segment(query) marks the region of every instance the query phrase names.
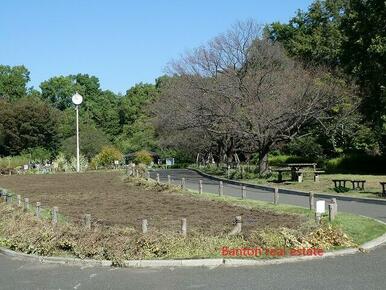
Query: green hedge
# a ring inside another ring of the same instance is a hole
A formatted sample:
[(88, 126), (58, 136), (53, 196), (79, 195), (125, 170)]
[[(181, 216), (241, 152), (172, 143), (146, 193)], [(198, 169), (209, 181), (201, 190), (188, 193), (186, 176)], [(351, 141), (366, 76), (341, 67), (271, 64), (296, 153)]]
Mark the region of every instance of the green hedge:
[(386, 156), (380, 156), (358, 155), (349, 155), (327, 160), (325, 163), (325, 168), (328, 173), (347, 173), (370, 174), (386, 174)]

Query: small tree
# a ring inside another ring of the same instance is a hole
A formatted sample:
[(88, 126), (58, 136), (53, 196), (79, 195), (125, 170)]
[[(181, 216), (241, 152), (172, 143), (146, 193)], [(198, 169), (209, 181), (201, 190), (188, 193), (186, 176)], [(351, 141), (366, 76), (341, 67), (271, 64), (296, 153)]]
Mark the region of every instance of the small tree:
[(150, 165), (150, 164), (153, 160), (153, 158), (149, 151), (143, 150), (140, 151), (136, 152), (135, 155), (134, 162), (138, 164), (141, 164)]
[(94, 157), (92, 161), (92, 163), (94, 167), (101, 166), (108, 166), (113, 164), (115, 160), (119, 161), (123, 159), (123, 155), (116, 147), (112, 146), (106, 146), (102, 148), (101, 152)]

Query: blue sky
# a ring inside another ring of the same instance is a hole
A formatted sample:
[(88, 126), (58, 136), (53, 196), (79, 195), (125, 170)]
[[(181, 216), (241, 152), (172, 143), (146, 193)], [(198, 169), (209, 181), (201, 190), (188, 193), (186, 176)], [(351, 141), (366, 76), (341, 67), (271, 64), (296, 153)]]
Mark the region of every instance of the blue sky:
[(285, 22), (294, 15), (297, 9), (306, 10), (312, 1), (301, 0), (297, 1), (269, 0), (240, 0), (236, 1), (226, 0), (186, 0), (152, 1), (142, 0), (134, 1), (112, 0), (108, 1), (100, 0), (89, 1), (81, 0), (1, 0), (0, 33), (0, 64), (9, 65), (25, 65), (31, 72), (31, 81), (28, 85), (37, 88), (41, 82), (53, 76), (80, 73), (92, 74), (99, 78), (102, 88), (123, 93), (135, 83), (144, 82), (154, 83), (154, 79), (163, 74), (165, 67), (170, 60), (177, 57), (189, 49), (199, 46), (218, 34), (225, 31), (238, 20), (253, 19), (262, 24), (278, 21)]

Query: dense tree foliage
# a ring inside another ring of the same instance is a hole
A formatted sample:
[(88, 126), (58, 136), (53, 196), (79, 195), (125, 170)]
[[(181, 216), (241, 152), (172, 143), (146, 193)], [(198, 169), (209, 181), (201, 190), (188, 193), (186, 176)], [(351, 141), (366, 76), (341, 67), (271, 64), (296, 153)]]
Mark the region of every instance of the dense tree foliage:
[[(362, 109), (368, 120), (379, 136), (386, 137), (386, 2), (382, 0), (371, 0), (367, 1), (359, 0), (351, 0), (347, 6), (341, 27), (343, 33), (345, 37), (342, 46), (342, 64), (347, 73), (355, 78), (362, 89), (363, 103)], [(386, 140), (383, 140), (386, 146)]]
[(291, 56), (299, 57), (304, 61), (308, 63), (312, 63), (320, 65), (323, 64), (331, 67), (335, 67), (339, 65), (339, 61), (342, 43), (344, 38), (340, 26), (348, 0), (324, 0), (326, 1), (316, 0), (309, 8), (308, 12), (298, 11), (296, 16), (291, 19), (288, 24), (284, 24), (276, 22), (266, 28), (271, 39), (276, 40), (282, 43)]
[[(111, 144), (108, 137), (101, 129), (97, 129), (95, 126), (88, 124), (82, 124), (80, 127), (81, 136), (80, 134), (80, 151), (86, 158), (90, 159), (100, 152), (103, 147)], [(74, 135), (63, 140), (61, 146), (60, 151), (64, 153), (68, 157), (76, 155), (76, 136)]]
[[(375, 154), (385, 153), (386, 137), (386, 15), (386, 2), (381, 0), (340, 0), (336, 1), (328, 0), (318, 0), (312, 3), (307, 12), (300, 11), (287, 24), (273, 23), (266, 30), (271, 39), (282, 43), (290, 55), (298, 58), (308, 65), (312, 63), (323, 64), (332, 70), (336, 76), (345, 73), (346, 79), (355, 81), (358, 85), (361, 98), (361, 105), (356, 117), (346, 120), (339, 130), (342, 134), (338, 139), (343, 142), (341, 148)], [(329, 127), (333, 127), (337, 124), (332, 122)], [(367, 147), (362, 143), (367, 140)]]
[(2, 102), (0, 108), (0, 120), (2, 131), (2, 137), (3, 141), (0, 147), (0, 155), (19, 155), (23, 150), (36, 147), (46, 148), (52, 152), (56, 152), (58, 145), (58, 125), (57, 112), (46, 103), (43, 102), (38, 99), (28, 98), (23, 98), (12, 103)]
[(0, 65), (0, 98), (10, 101), (14, 101), (26, 96), (27, 92), (27, 84), (30, 79), (29, 75), (29, 71), (23, 66), (16, 66), (12, 67), (8, 66)]

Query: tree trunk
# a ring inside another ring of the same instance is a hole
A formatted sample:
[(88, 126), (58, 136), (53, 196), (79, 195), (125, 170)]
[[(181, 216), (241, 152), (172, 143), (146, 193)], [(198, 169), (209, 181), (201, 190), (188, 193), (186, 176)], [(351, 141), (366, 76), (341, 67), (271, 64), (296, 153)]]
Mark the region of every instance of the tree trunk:
[(265, 175), (268, 171), (268, 156), (269, 150), (264, 148), (265, 149), (260, 150), (259, 153), (259, 171), (260, 175)]

